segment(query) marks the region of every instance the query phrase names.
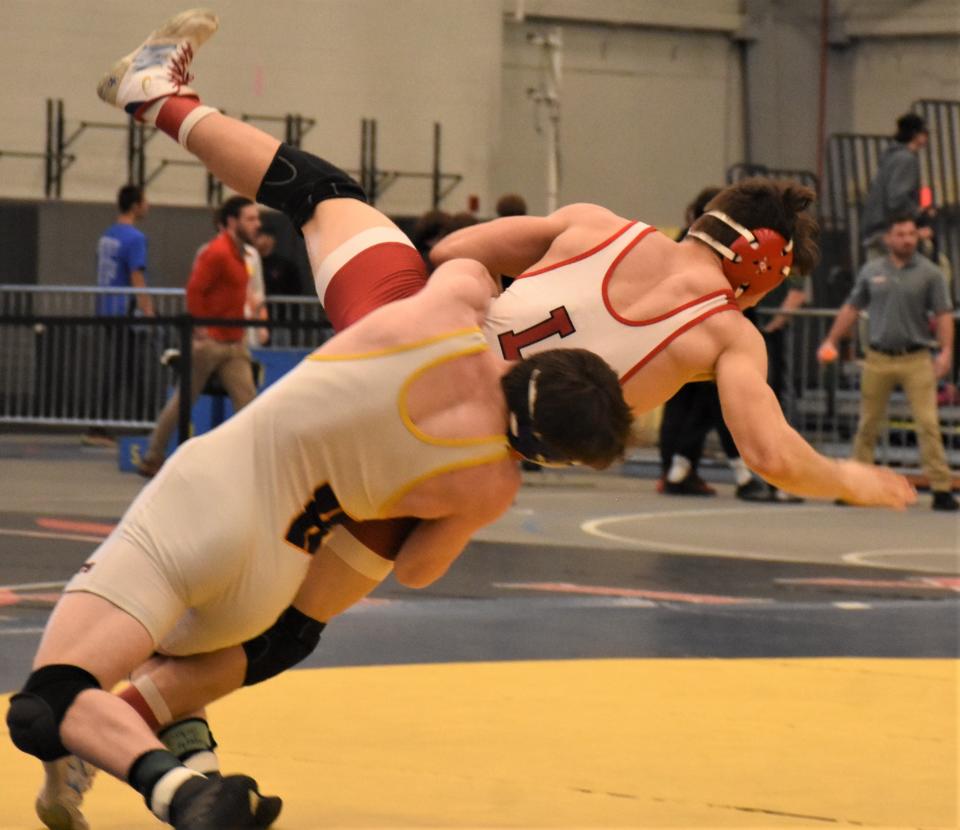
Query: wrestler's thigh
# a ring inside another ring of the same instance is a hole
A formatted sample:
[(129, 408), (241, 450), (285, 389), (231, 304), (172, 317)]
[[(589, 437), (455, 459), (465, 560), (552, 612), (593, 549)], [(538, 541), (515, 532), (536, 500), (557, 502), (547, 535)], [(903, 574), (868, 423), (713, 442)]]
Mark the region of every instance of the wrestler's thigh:
[(92, 593), (78, 591), (63, 595), (50, 618), (34, 661), (34, 668), (54, 664), (67, 664), (81, 667), (97, 677), (103, 688), (109, 689), (139, 665), (149, 658), (154, 649), (154, 638), (138, 620), (109, 601)]
[(377, 227), (398, 228), (391, 220), (375, 208), (356, 199), (345, 198), (325, 200), (318, 204), (311, 219), (301, 228), (314, 272), (330, 253), (362, 231)]

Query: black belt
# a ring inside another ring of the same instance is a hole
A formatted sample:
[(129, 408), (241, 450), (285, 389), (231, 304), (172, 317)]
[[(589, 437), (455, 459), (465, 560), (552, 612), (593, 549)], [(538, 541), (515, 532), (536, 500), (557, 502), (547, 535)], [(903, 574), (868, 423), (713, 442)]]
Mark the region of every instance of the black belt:
[(926, 350), (930, 350), (928, 346), (920, 345), (916, 345), (895, 349), (888, 349), (872, 345), (869, 348), (873, 351), (889, 356), (902, 356)]

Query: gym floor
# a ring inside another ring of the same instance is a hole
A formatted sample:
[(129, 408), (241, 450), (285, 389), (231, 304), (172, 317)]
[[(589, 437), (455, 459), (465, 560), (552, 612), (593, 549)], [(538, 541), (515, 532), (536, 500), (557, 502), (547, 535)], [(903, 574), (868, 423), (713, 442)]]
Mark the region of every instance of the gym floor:
[[(391, 581), (328, 627), (318, 650), (303, 667), (217, 703), (209, 712), (225, 771), (248, 773), (286, 802), (277, 829), (454, 827), (789, 828), (797, 827), (956, 828), (958, 824), (960, 561), (957, 514), (932, 513), (926, 493), (907, 513), (806, 504), (749, 504), (735, 500), (729, 483), (713, 499), (660, 496), (640, 464), (616, 474), (530, 473), (513, 510), (479, 536), (444, 579), (425, 591), (407, 591)], [(117, 470), (112, 451), (81, 447), (76, 435), (0, 435), (0, 690), (5, 700), (25, 679), (44, 623), (63, 583), (116, 522), (143, 482)], [(32, 806), (41, 770), (6, 740), (0, 741), (0, 830), (38, 829)], [(84, 808), (94, 830), (159, 828), (132, 789), (101, 775)]]

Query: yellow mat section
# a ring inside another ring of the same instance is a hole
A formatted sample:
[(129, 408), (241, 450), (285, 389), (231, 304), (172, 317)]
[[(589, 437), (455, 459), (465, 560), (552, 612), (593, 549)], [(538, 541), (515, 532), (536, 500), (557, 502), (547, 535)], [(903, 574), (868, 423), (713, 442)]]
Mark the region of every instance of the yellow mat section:
[[(218, 703), (210, 713), (225, 771), (252, 774), (265, 792), (283, 795), (286, 804), (277, 830), (325, 828), (452, 827), (791, 828), (795, 827), (950, 828), (958, 827), (958, 661), (944, 660), (844, 659), (699, 660), (683, 659), (446, 664), (295, 671)], [(40, 765), (17, 752), (6, 738), (0, 742), (0, 828), (26, 830), (40, 827), (31, 810)], [(86, 802), (92, 830), (146, 830), (162, 826), (148, 815), (139, 796), (120, 783), (101, 775)]]

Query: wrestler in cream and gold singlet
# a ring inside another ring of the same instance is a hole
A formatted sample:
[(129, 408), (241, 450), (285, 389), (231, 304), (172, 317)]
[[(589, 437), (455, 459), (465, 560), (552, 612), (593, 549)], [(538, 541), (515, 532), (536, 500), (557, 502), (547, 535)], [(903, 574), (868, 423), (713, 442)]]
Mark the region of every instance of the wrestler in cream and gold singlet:
[(176, 654), (204, 652), (243, 642), (268, 628), (290, 604), (306, 572), (312, 552), (344, 515), (360, 520), (384, 518), (409, 489), (425, 479), (450, 470), (500, 460), (508, 455), (504, 434), (468, 439), (437, 439), (421, 432), (407, 414), (406, 395), (410, 382), (433, 365), (488, 349), (480, 329), (468, 329), (398, 347), (359, 355), (313, 354), (220, 427), (183, 445), (133, 503), (120, 524), (65, 589), (99, 594), (141, 621), (165, 652)]

